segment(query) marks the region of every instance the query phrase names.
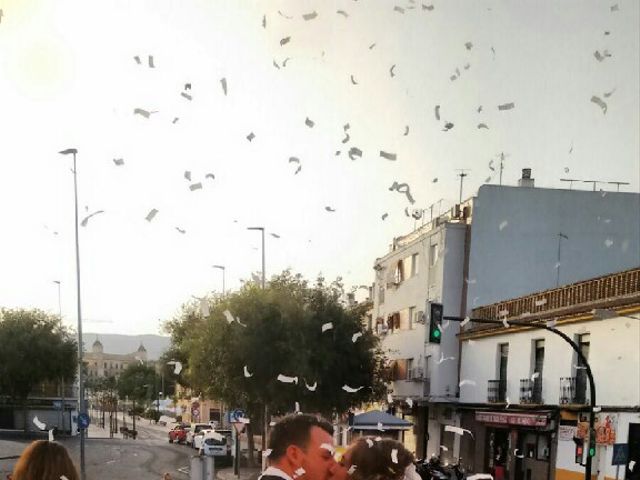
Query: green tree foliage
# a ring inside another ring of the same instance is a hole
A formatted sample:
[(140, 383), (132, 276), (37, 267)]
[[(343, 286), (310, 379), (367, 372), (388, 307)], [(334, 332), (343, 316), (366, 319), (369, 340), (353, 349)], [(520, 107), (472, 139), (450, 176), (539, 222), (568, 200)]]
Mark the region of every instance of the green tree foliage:
[(155, 370), (151, 366), (137, 364), (130, 364), (120, 375), (117, 380), (117, 389), (120, 399), (127, 397), (132, 401), (142, 403), (151, 402), (156, 398), (157, 390), (160, 385), (160, 380)]
[[(298, 401), (303, 410), (328, 415), (334, 412), (342, 412), (363, 402), (377, 400), (386, 395), (386, 387), (381, 376), (384, 360), (377, 338), (362, 326), (363, 308), (345, 308), (340, 300), (344, 293), (339, 281), (327, 285), (321, 277), (312, 286), (299, 275), (286, 271), (271, 280), (264, 291), (254, 282), (246, 283), (239, 292), (211, 299), (209, 317), (202, 318), (196, 304), (184, 306), (181, 316), (167, 323), (166, 328), (172, 337), (172, 354), (186, 360), (187, 370), (183, 374), (196, 393), (223, 400), (227, 404), (248, 409), (254, 420), (258, 418), (262, 405), (267, 404), (272, 414), (291, 412)], [(298, 378), (298, 385), (276, 381), (279, 374)], [(229, 322), (223, 313), (228, 309), (239, 321)], [(361, 389), (355, 393), (348, 393), (341, 388), (345, 385)], [(322, 332), (322, 325), (331, 322), (333, 329)], [(354, 333), (362, 333), (355, 343), (351, 341)], [(244, 376), (245, 365), (251, 377)], [(306, 385), (313, 387), (317, 383), (315, 391), (310, 391)]]
[(8, 396), (15, 401), (24, 403), (35, 386), (45, 381), (58, 381), (63, 377), (67, 383), (73, 381), (77, 370), (77, 343), (68, 330), (60, 326), (59, 318), (37, 309), (1, 309), (0, 314), (0, 393)]

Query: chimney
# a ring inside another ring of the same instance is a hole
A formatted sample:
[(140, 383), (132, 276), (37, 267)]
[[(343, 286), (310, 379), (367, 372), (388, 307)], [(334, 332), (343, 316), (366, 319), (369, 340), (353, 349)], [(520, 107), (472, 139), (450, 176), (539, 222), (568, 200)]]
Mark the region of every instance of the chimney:
[(518, 180), (518, 186), (521, 187), (533, 188), (534, 186), (534, 180), (531, 176), (531, 169), (529, 168), (525, 168), (523, 169), (522, 170), (522, 175), (521, 179)]

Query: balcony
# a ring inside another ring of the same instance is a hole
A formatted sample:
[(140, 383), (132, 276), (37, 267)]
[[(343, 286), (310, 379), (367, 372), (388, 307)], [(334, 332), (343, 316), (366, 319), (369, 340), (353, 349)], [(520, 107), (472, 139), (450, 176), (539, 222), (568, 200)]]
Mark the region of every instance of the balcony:
[(520, 403), (525, 404), (543, 404), (542, 393), (542, 378), (538, 377), (533, 380), (529, 378), (523, 379), (520, 380)]
[(586, 375), (580, 375), (576, 377), (560, 377), (560, 393), (559, 404), (586, 404), (586, 391), (587, 393)]
[(420, 382), (424, 381), (424, 371), (422, 367), (414, 367), (407, 370), (407, 380), (409, 381)]
[(506, 390), (507, 384), (506, 380), (488, 380), (488, 397), (487, 399), (488, 403), (504, 403), (506, 400)]

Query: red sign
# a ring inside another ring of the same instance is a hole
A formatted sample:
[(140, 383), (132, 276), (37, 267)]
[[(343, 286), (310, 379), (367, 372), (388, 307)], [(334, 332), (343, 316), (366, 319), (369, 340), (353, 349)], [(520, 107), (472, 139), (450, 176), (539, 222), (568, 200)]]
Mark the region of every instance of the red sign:
[(545, 414), (522, 414), (495, 412), (476, 412), (476, 420), (480, 422), (509, 425), (533, 427), (546, 427), (548, 423), (548, 416)]

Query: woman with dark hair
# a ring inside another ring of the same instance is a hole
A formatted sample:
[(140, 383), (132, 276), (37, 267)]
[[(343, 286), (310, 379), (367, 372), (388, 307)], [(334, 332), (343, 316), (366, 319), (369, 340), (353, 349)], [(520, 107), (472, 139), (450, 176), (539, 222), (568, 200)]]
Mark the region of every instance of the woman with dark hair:
[(59, 480), (64, 477), (69, 480), (78, 480), (79, 478), (77, 471), (66, 449), (60, 443), (43, 440), (39, 440), (31, 443), (22, 453), (13, 470), (11, 480)]
[(354, 441), (343, 455), (340, 461), (341, 468), (334, 478), (336, 480), (421, 480), (415, 470), (413, 454), (406, 449), (403, 444), (393, 439), (376, 437), (362, 437)]

